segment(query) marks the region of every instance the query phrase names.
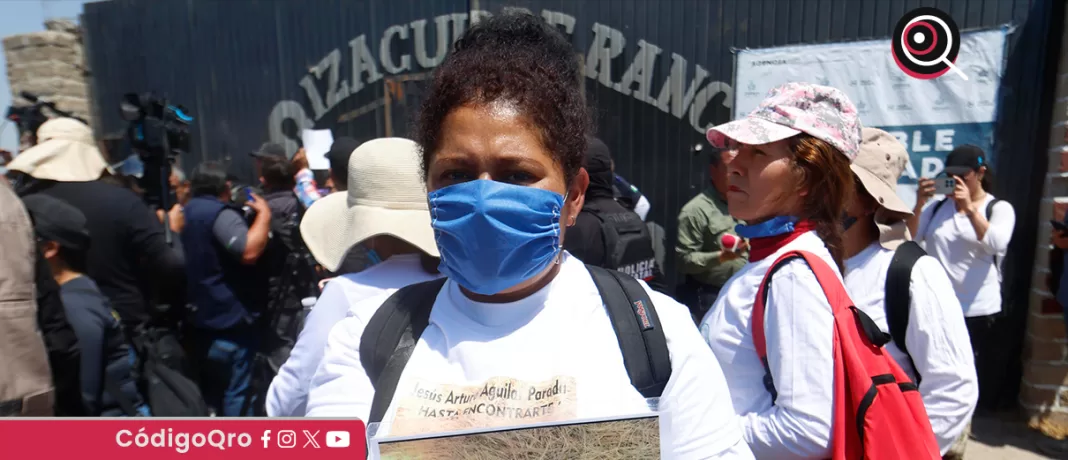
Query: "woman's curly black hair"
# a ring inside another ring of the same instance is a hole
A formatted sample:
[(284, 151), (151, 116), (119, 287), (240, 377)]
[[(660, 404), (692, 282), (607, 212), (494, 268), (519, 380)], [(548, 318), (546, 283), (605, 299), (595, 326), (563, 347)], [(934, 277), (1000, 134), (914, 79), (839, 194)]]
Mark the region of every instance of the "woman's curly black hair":
[(422, 166), (425, 180), (432, 157), (440, 146), (442, 125), (447, 115), (456, 108), (470, 104), (486, 104), (498, 101), (512, 102), (538, 132), (543, 143), (563, 170), (568, 184), (575, 177), (582, 166), (586, 147), (586, 136), (591, 127), (590, 113), (581, 91), (581, 76), (578, 59), (569, 41), (558, 31), (537, 17), (526, 13), (510, 12), (479, 22), (458, 39), (449, 55), (434, 73), (427, 97), (422, 105), (414, 135), (423, 153)]

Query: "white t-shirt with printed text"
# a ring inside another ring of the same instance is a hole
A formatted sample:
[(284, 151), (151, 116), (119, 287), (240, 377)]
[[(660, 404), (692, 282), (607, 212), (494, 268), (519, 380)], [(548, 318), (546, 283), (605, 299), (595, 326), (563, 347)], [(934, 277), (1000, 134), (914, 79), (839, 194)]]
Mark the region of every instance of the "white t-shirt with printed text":
[[(427, 329), (421, 336), (403, 372), (386, 415), (385, 431), (392, 435), (439, 432), (478, 427), (501, 426), (636, 414), (649, 411), (645, 399), (630, 383), (615, 333), (594, 282), (583, 264), (565, 253), (559, 273), (548, 285), (532, 295), (515, 302), (494, 304), (475, 302), (464, 295), (455, 282), (448, 281), (436, 299)], [(673, 300), (647, 288), (665, 333), (673, 372), (659, 402), (661, 457), (666, 458), (754, 458), (742, 438), (721, 367), (694, 326), (687, 309)], [(331, 331), (323, 361), (313, 380), (307, 414), (314, 417), (368, 417), (375, 391), (361, 364), (359, 354), (360, 338), (368, 321), (385, 298), (381, 296), (367, 301), (367, 308), (356, 308)]]

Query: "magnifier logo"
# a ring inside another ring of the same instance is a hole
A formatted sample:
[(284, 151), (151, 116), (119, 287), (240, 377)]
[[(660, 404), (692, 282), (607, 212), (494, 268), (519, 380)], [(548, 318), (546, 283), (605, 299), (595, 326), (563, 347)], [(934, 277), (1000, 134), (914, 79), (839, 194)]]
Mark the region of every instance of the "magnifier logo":
[(951, 70), (967, 81), (967, 76), (954, 64), (960, 51), (960, 32), (958, 26), (948, 14), (936, 8), (922, 7), (906, 13), (897, 23), (892, 39), (892, 54), (898, 67), (909, 76), (924, 80), (937, 78)]

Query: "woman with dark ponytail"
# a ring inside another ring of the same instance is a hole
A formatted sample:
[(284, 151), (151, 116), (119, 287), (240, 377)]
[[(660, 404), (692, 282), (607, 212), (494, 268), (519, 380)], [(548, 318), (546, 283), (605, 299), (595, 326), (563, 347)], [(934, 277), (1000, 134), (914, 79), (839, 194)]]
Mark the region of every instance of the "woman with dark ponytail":
[(988, 384), (999, 379), (1002, 369), (985, 357), (993, 353), (998, 345), (991, 335), (994, 331), (995, 319), (1002, 311), (1002, 283), (1001, 262), (1005, 257), (1014, 232), (1016, 216), (1012, 203), (996, 198), (992, 191), (988, 157), (980, 147), (966, 144), (955, 147), (946, 157), (944, 173), (956, 182), (953, 192), (940, 200), (934, 200), (935, 186), (933, 179), (925, 178), (918, 181), (916, 204), (908, 224), (914, 240), (921, 244), (927, 253), (939, 260), (945, 268), (962, 308), (971, 341), (980, 386), (980, 406), (987, 406), (997, 400), (996, 387)]
[[(757, 458), (831, 458), (834, 399), (834, 315), (818, 279), (803, 259), (783, 262), (768, 280), (764, 327), (767, 364), (761, 362), (751, 323), (757, 292), (773, 262), (788, 251), (805, 251), (826, 262), (840, 282), (844, 255), (842, 217), (853, 190), (853, 178), (850, 165), (860, 149), (861, 127), (854, 104), (839, 89), (795, 82), (774, 89), (755, 111), (740, 120), (709, 129), (709, 143), (718, 148), (736, 148), (738, 153), (727, 162), (729, 187), (726, 198), (731, 215), (748, 223), (737, 227), (737, 234), (750, 240), (750, 261), (725, 284), (717, 301), (703, 320), (700, 329), (723, 367), (735, 409), (743, 419), (743, 435)], [(766, 371), (773, 378), (775, 397), (764, 383)]]

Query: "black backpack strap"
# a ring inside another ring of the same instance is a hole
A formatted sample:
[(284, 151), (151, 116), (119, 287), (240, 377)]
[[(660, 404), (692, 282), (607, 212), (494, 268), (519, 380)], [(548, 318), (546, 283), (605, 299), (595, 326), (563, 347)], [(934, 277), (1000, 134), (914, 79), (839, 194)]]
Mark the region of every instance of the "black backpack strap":
[(369, 321), (361, 337), (359, 350), (361, 362), (375, 389), (370, 415), (368, 423), (381, 422), (392, 400), (404, 368), (420, 336), (428, 325), (431, 310), (441, 289), (446, 281), (446, 277), (415, 284), (401, 288), (387, 299)]
[(671, 363), (665, 335), (653, 304), (647, 292), (636, 279), (623, 273), (594, 266), (586, 265), (602, 299), (617, 336), (624, 363), (633, 386), (646, 398), (660, 397), (671, 375)]
[(884, 306), (890, 334), (896, 346), (907, 355), (915, 371), (916, 367), (906, 345), (906, 333), (910, 316), (910, 297), (911, 275), (914, 266), (919, 259), (927, 254), (916, 242), (909, 241), (900, 245), (895, 251), (887, 272), (884, 289)]
[[(992, 216), (994, 206), (1001, 200), (995, 198), (988, 203), (985, 208), (985, 216), (989, 225), (989, 222)], [(994, 265), (1000, 274), (999, 258), (996, 254), (993, 258)]]
[[(939, 201), (935, 204), (931, 214), (930, 220), (928, 221), (928, 225), (926, 228), (917, 230), (918, 235), (926, 235), (926, 232), (930, 230), (931, 225), (933, 225), (934, 219), (940, 209), (949, 199), (948, 197)], [(914, 235), (915, 238), (919, 236)]]
[(949, 199), (950, 198), (944, 198), (937, 203), (936, 203), (932, 213), (932, 220), (934, 216), (939, 210)]

